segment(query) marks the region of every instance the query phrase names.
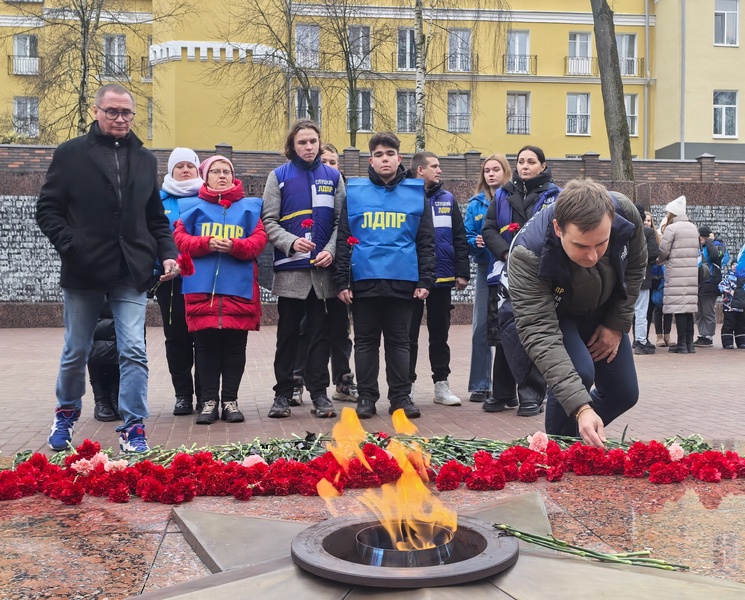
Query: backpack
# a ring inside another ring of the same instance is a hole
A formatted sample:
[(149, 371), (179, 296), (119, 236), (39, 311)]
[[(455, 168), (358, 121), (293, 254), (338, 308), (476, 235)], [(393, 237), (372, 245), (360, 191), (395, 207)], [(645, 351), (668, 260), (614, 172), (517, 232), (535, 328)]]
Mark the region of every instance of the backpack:
[[(721, 239), (717, 238), (712, 242), (717, 248), (719, 254), (715, 257), (709, 257), (706, 246), (703, 247), (702, 252), (703, 257), (706, 261), (706, 265), (708, 268), (708, 275), (702, 278), (705, 273), (701, 268), (701, 264), (699, 264), (699, 283), (703, 283), (711, 278), (717, 285), (722, 279), (722, 269), (729, 269), (730, 257), (727, 247)], [(719, 259), (719, 264), (714, 263), (714, 259)]]
[(706, 253), (705, 247), (703, 250), (699, 250), (698, 255), (698, 284), (700, 285), (712, 279), (712, 271), (711, 262)]

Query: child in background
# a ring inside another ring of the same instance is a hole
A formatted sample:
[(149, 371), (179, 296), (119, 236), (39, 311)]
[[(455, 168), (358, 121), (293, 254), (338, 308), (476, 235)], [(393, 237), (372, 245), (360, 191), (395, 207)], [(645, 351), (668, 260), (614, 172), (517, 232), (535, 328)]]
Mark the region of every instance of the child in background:
[(737, 272), (738, 260), (733, 260), (728, 271), (717, 286), (722, 295), (723, 320), (721, 332), (722, 345), (724, 349), (745, 348), (745, 272), (741, 273), (739, 277)]
[(93, 344), (88, 361), (88, 368), (89, 378), (94, 397), (94, 419), (105, 423), (122, 419), (118, 413), (119, 373), (119, 360), (113, 316), (108, 300), (104, 300), (94, 334)]

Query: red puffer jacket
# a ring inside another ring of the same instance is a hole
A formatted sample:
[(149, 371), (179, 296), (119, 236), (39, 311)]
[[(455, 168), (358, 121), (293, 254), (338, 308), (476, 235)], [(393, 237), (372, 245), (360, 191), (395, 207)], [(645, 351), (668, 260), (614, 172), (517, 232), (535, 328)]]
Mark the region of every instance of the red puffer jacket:
[[(260, 295), (258, 281), (258, 264), (254, 262), (253, 300), (249, 300), (238, 296), (215, 294), (214, 299), (210, 293), (193, 293), (184, 295), (188, 330), (192, 332), (210, 328), (222, 329), (259, 330), (261, 313)], [(239, 260), (255, 261), (262, 252), (268, 240), (262, 221), (259, 220), (254, 231), (249, 237), (242, 239), (231, 238), (234, 245), (230, 255)], [(187, 253), (196, 258), (210, 254), (209, 243), (211, 236), (194, 236), (187, 233), (181, 221), (176, 221), (174, 232), (174, 239), (180, 252)], [(239, 195), (243, 197), (242, 186)]]

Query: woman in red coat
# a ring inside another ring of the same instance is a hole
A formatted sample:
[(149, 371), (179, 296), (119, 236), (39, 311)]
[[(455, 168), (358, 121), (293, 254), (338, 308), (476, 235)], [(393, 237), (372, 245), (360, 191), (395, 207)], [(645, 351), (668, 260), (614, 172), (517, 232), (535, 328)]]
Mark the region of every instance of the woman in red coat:
[[(267, 243), (267, 236), (260, 218), (261, 198), (245, 198), (241, 181), (235, 178), (233, 165), (226, 157), (214, 156), (203, 162), (199, 170), (205, 183), (199, 191), (198, 198), (186, 198), (179, 201), (180, 220), (175, 223), (174, 238), (180, 252), (189, 254), (193, 258), (195, 271), (192, 276), (184, 278), (183, 286), (188, 330), (194, 333), (198, 369), (204, 405), (196, 420), (197, 424), (211, 424), (218, 420), (222, 404), (222, 419), (228, 422), (242, 422), (244, 417), (237, 405), (238, 390), (245, 366), (248, 330), (259, 330), (261, 312), (257, 259)], [(218, 394), (222, 377), (222, 395)]]

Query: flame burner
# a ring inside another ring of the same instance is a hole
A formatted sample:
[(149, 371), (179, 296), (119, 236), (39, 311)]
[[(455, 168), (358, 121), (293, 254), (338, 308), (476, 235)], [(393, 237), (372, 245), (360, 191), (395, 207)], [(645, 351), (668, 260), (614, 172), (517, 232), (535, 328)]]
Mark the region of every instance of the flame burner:
[(490, 577), (512, 566), (518, 559), (518, 543), (514, 537), (501, 537), (489, 524), (474, 518), (459, 516), (457, 529), (454, 533), (442, 528), (435, 536), (435, 547), (429, 549), (400, 551), (392, 549), (388, 536), (380, 532), (382, 525), (368, 517), (340, 517), (327, 520), (310, 527), (297, 535), (292, 542), (291, 549), (292, 558), (299, 567), (315, 575), (339, 582), (373, 587), (394, 588), (413, 588), (455, 585)]

